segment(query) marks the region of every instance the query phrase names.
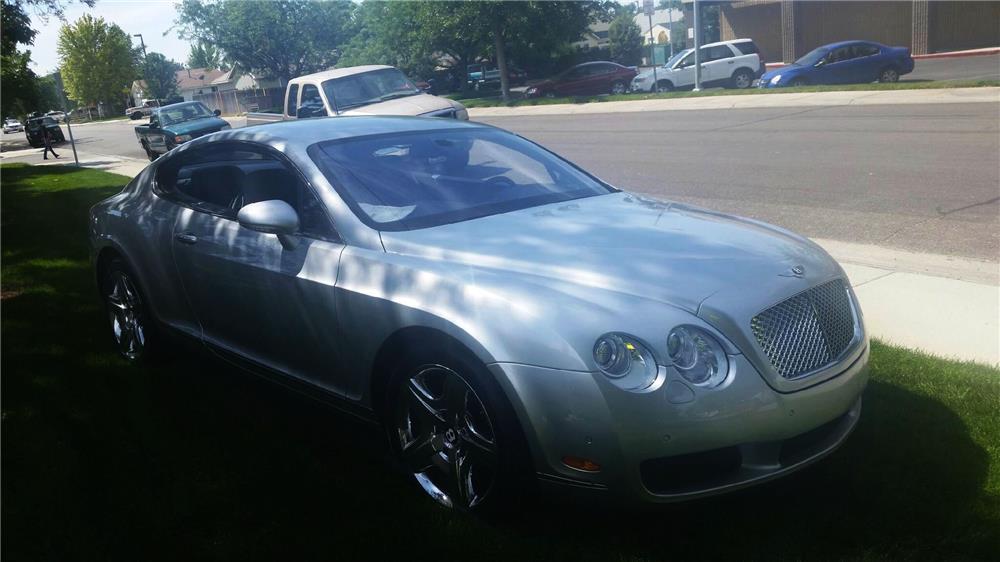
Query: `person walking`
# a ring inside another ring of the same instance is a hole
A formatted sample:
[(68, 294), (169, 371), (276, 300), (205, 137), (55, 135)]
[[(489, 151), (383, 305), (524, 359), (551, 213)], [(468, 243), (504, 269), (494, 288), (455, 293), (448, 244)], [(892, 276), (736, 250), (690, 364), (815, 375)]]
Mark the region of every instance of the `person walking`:
[(48, 159), (47, 155), (50, 151), (56, 159), (61, 158), (54, 150), (52, 146), (52, 142), (54, 141), (53, 135), (49, 129), (43, 125), (42, 130), (42, 135), (44, 144), (43, 159), (46, 160)]

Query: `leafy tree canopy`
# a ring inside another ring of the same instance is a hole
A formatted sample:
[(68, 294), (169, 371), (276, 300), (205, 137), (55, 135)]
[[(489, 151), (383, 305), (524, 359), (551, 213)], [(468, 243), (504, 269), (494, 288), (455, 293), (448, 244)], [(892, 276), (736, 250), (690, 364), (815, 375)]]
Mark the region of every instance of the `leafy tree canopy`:
[(71, 99), (88, 104), (99, 102), (120, 102), (135, 76), (134, 51), (129, 37), (118, 25), (106, 23), (104, 19), (86, 14), (72, 24), (63, 25), (60, 30), (57, 48), (61, 61), (61, 72), (67, 94)]
[[(145, 58), (143, 69), (143, 76), (146, 86), (146, 92), (149, 97), (159, 99), (166, 99), (176, 95), (177, 91), (176, 71), (180, 70), (182, 66), (174, 61), (166, 58), (162, 53), (151, 52)], [(137, 104), (140, 100), (135, 100)]]
[(641, 56), (643, 41), (640, 27), (635, 24), (633, 10), (620, 10), (609, 26), (609, 37), (611, 56), (617, 63), (628, 65), (638, 64)]
[(196, 68), (219, 69), (222, 67), (222, 53), (214, 46), (203, 41), (199, 41), (194, 44), (191, 47), (187, 62), (189, 68)]
[(267, 74), (285, 80), (331, 67), (338, 61), (339, 46), (347, 42), (352, 25), (353, 3), (345, 0), (316, 1), (300, 0), (278, 0), (263, 2), (248, 2), (240, 0), (183, 0), (179, 7), (179, 15), (176, 23), (183, 38), (203, 41), (224, 52), (240, 70)]

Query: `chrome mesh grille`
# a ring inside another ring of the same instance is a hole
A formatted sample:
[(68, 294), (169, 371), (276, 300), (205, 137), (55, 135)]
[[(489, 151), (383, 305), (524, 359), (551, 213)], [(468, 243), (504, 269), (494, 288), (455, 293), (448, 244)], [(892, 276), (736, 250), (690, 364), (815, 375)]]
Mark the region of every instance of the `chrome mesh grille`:
[(788, 299), (756, 315), (751, 322), (752, 332), (773, 367), (782, 378), (793, 379), (825, 366), (837, 360), (852, 342), (855, 332), (855, 319), (849, 295), (843, 280), (838, 279), (810, 289)]

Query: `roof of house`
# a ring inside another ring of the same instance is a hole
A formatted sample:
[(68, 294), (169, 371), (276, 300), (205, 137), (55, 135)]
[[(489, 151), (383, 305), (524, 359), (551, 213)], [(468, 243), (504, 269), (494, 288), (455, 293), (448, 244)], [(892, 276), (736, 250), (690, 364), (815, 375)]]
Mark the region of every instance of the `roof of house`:
[(179, 70), (175, 73), (178, 90), (190, 90), (202, 88), (210, 85), (214, 80), (227, 73), (226, 71), (216, 69), (196, 68)]

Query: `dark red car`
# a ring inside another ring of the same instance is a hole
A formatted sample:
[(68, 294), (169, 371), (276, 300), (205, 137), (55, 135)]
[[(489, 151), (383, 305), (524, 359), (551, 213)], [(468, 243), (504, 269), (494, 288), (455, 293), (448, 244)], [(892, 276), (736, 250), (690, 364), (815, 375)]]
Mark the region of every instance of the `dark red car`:
[(554, 77), (529, 87), (525, 93), (525, 97), (543, 97), (574, 96), (608, 94), (622, 94), (627, 92), (632, 79), (636, 76), (637, 72), (634, 67), (626, 67), (613, 62), (598, 61), (579, 64), (570, 68)]

